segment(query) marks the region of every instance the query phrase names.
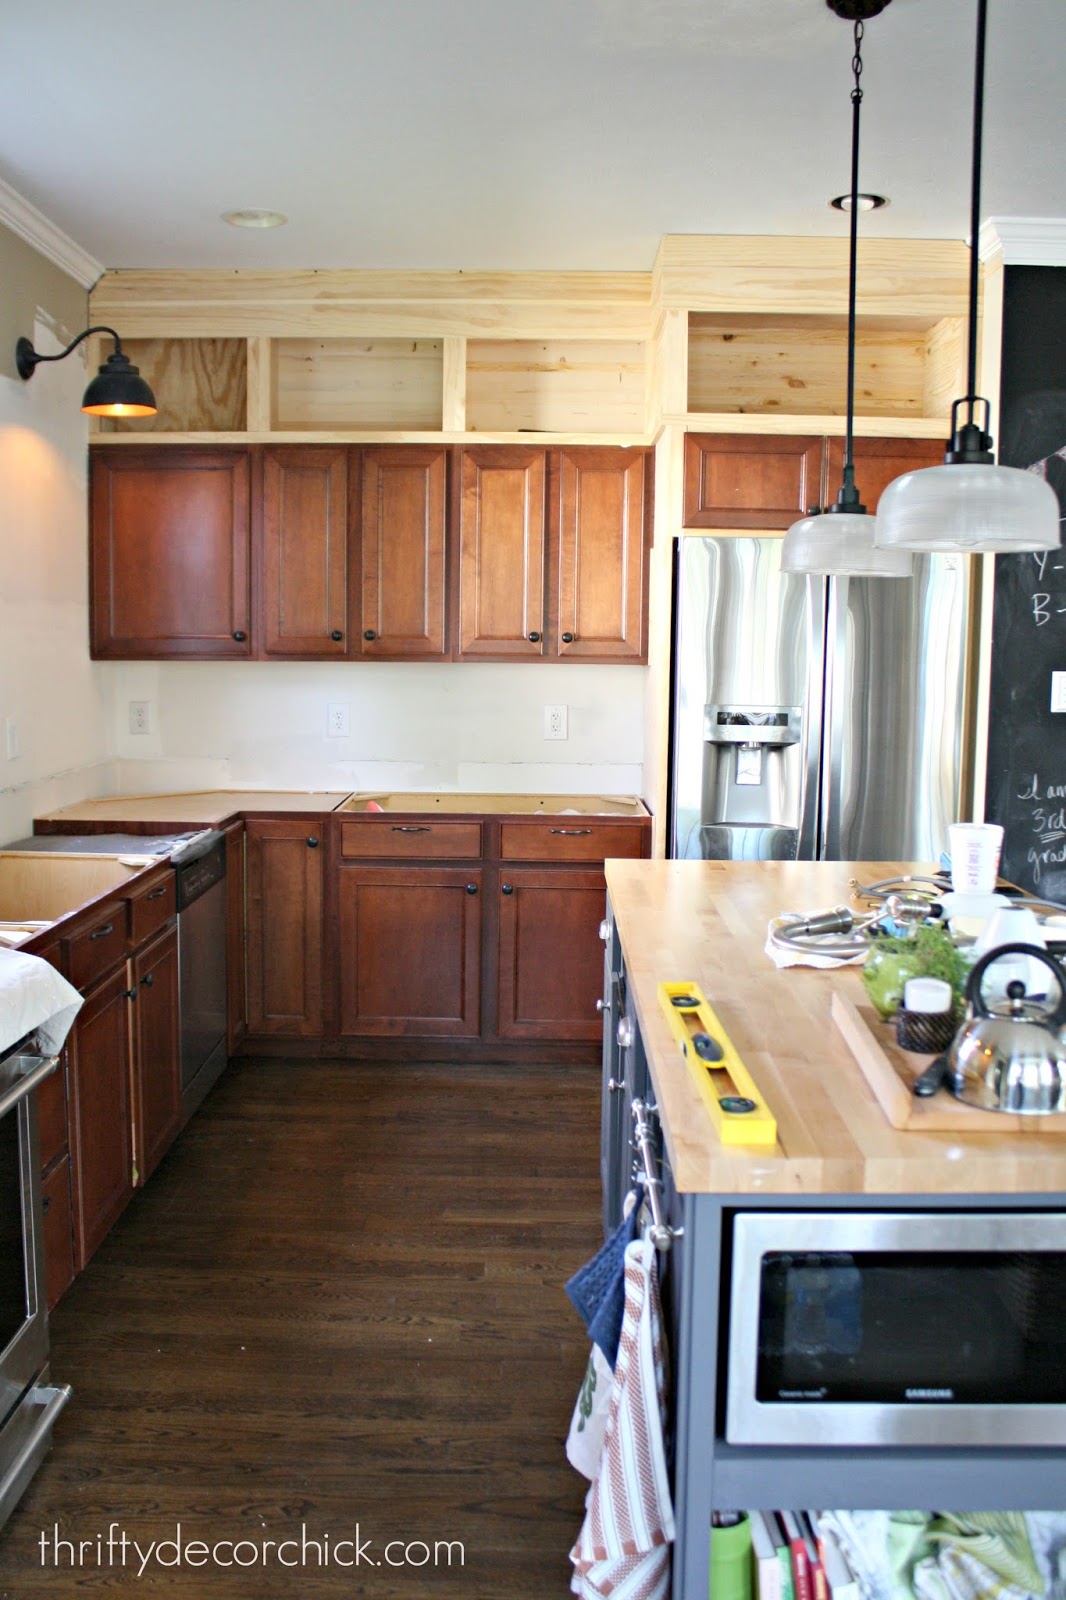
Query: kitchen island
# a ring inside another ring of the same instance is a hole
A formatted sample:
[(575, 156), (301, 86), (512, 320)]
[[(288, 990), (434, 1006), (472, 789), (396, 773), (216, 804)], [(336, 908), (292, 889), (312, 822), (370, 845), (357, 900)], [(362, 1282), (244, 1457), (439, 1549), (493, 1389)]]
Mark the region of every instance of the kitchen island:
[[(870, 883), (915, 868), (899, 863), (754, 863), (609, 861), (603, 1110), (605, 1219), (610, 1224), (629, 1178), (633, 1147), (628, 1109), (634, 1098), (655, 1102), (662, 1129), (664, 1208), (675, 1237), (663, 1261), (663, 1300), (673, 1350), (676, 1530), (674, 1600), (703, 1600), (708, 1590), (708, 1527), (712, 1509), (813, 1507), (1057, 1508), (1066, 1503), (1066, 1422), (1044, 1421), (1039, 1443), (1005, 1445), (991, 1406), (982, 1438), (956, 1443), (829, 1443), (817, 1423), (803, 1442), (727, 1443), (727, 1403), (736, 1360), (729, 1353), (730, 1324), (735, 1312), (731, 1267), (739, 1215), (878, 1216), (894, 1212), (918, 1233), (930, 1217), (979, 1228), (987, 1218), (990, 1249), (998, 1217), (1030, 1213), (1054, 1218), (1066, 1210), (1066, 1138), (1036, 1120), (989, 1133), (902, 1131), (892, 1127), (831, 1018), (833, 993), (858, 1002), (864, 994), (858, 969), (776, 968), (764, 950), (768, 921), (780, 912), (813, 910), (851, 901), (853, 882)], [(777, 1143), (763, 1147), (722, 1144), (660, 1002), (661, 982), (695, 983), (714, 1007), (777, 1121)], [(939, 1333), (949, 1344), (969, 1331), (945, 1324)]]

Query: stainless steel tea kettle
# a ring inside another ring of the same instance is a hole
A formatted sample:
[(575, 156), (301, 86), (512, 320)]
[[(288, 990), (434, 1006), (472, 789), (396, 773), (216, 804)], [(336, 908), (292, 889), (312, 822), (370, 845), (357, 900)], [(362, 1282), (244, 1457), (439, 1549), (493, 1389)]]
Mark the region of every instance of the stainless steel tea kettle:
[[(972, 1012), (955, 1037), (948, 1056), (949, 1084), (957, 1098), (976, 1107), (1025, 1115), (1040, 1115), (1066, 1112), (1066, 974), (1053, 958), (1038, 947), (1016, 942), (989, 951), (971, 968), (966, 993)], [(1007, 1004), (989, 1010), (982, 993), (982, 980), (991, 964), (1007, 955), (1024, 955), (1045, 965), (1054, 978), (1059, 997), (1056, 1003), (1026, 999), (1025, 985), (1017, 978), (1007, 985)]]

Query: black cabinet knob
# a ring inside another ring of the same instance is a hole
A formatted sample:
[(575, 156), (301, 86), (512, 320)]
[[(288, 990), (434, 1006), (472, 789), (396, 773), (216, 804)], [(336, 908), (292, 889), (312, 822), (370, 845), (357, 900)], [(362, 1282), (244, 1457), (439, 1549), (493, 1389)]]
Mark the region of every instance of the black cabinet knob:
[(374, 640), (377, 636), (375, 630), (371, 629), (366, 629), (363, 634), (364, 639), (370, 641)]
[(307, 847), (313, 849), (317, 848), (319, 844), (319, 839), (315, 836), (309, 836), (306, 841)]
[(339, 630), (332, 630), (330, 634), (331, 641), (340, 642), (343, 638), (343, 632)]
[(48, 1213), (51, 1207), (52, 1200), (50, 1195), (44, 1195), (42, 1198), (42, 1211), (45, 1215)]
[(478, 886), (474, 883), (468, 883), (466, 886), (466, 893), (469, 895), (476, 895), (478, 892)]
[(235, 630), (232, 635), (233, 639), (238, 642), (244, 642), (246, 638), (246, 633), (241, 630)]
[(132, 1001), (135, 1001), (137, 997), (137, 993), (136, 986), (125, 991), (127, 998)]
[(807, 508), (807, 516), (816, 516), (822, 514), (822, 509), (820, 505), (814, 505)]
[(570, 631), (562, 633), (561, 638), (563, 642), (568, 644), (574, 642), (575, 635)]
[(505, 895), (512, 895), (514, 891), (512, 885), (504, 883), (506, 884), (501, 885), (501, 892)]
[(148, 973), (142, 980), (145, 987), (152, 987), (154, 984), (154, 974)]
[(531, 631), (527, 636), (530, 642), (538, 642), (542, 635), (536, 631)]

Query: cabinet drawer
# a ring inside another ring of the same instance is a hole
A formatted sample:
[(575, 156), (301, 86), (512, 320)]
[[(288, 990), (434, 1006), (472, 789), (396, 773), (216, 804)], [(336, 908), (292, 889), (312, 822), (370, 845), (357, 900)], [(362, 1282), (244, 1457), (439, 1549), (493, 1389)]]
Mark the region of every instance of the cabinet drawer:
[(643, 853), (644, 829), (624, 823), (587, 822), (576, 818), (505, 822), (501, 826), (501, 859), (507, 861), (602, 861), (609, 857), (640, 857)]
[(46, 1290), (49, 1310), (53, 1309), (72, 1281), (74, 1274), (74, 1265), (69, 1157), (65, 1157), (42, 1182), (43, 1232)]
[(404, 822), (354, 821), (341, 823), (341, 855), (343, 859), (418, 858), (433, 859), (479, 859), (482, 854), (482, 824), (474, 822), (449, 822), (412, 820)]
[(86, 921), (70, 936), (63, 940), (67, 974), (71, 983), (84, 992), (96, 978), (107, 972), (125, 958), (127, 947), (127, 909), (125, 901), (111, 901), (100, 905), (91, 921)]
[(42, 1082), (38, 1090), (39, 1140), (40, 1170), (45, 1172), (55, 1159), (68, 1148), (68, 1122), (66, 1088), (66, 1056), (64, 1052), (55, 1071)]
[(137, 948), (164, 926), (176, 913), (176, 877), (173, 869), (169, 869), (162, 881), (156, 881), (130, 899), (131, 944), (133, 948)]

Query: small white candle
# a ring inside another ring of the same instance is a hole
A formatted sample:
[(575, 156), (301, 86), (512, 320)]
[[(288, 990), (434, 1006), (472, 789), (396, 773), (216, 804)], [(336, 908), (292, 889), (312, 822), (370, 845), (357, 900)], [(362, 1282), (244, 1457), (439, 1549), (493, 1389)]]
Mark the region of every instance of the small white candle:
[(942, 1014), (952, 1010), (953, 998), (951, 985), (943, 980), (925, 977), (918, 977), (907, 980), (904, 987), (904, 1005), (908, 1012), (927, 1014)]

